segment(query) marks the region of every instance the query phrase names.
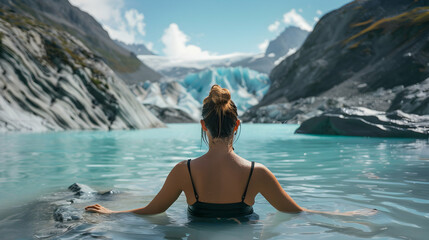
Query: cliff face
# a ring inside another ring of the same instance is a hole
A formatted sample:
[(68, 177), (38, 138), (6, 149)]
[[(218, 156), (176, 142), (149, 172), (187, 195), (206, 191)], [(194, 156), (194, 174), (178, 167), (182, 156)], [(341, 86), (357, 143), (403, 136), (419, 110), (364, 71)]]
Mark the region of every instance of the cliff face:
[(330, 12), (321, 19), (298, 51), (275, 67), (270, 74), (272, 84), (269, 90), (256, 108), (274, 103), (289, 102), (302, 98), (313, 96), (348, 97), (358, 94), (372, 92), (380, 88), (390, 89), (401, 85), (405, 87), (424, 81), (429, 75), (429, 15), (429, 1), (425, 0), (412, 1), (404, 0), (358, 0), (350, 3), (337, 10)]
[(35, 131), (77, 129), (130, 129), (156, 127), (164, 126), (161, 122), (137, 101), (126, 85), (121, 81), (107, 65), (78, 39), (66, 32), (43, 23), (31, 17), (22, 15), (12, 10), (0, 9), (0, 131), (9, 131), (20, 130)]
[(134, 54), (117, 44), (110, 38), (108, 34), (96, 20), (88, 14), (73, 6), (66, 0), (0, 0), (0, 7), (4, 9), (9, 9), (14, 11), (18, 14), (34, 18), (47, 25), (51, 25), (57, 29), (63, 30), (71, 34), (81, 41), (96, 54), (101, 57), (106, 64), (120, 77), (128, 84), (133, 84), (139, 82), (143, 82), (147, 80), (152, 81), (158, 81), (162, 76), (144, 64)]

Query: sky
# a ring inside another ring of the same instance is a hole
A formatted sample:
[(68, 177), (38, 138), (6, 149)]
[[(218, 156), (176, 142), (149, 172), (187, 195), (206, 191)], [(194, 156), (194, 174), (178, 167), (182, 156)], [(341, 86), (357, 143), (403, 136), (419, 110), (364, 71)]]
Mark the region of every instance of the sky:
[(180, 1), (176, 0), (69, 0), (71, 4), (92, 15), (103, 27), (109, 34), (111, 38), (120, 40), (127, 43), (143, 43), (156, 54), (165, 56), (195, 59), (234, 53), (257, 53), (264, 52), (270, 40), (274, 39), (288, 26), (293, 25), (311, 31), (315, 25), (323, 15), (348, 3), (350, 0), (223, 0), (184, 0)]

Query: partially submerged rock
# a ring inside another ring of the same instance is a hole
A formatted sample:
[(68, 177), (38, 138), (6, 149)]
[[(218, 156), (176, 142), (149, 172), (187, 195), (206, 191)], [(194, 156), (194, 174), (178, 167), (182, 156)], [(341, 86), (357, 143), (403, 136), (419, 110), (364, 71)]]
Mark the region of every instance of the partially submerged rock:
[(78, 220), (82, 219), (82, 217), (83, 211), (80, 210), (72, 206), (68, 205), (63, 205), (65, 206), (61, 206), (55, 209), (53, 216), (55, 220), (56, 221), (65, 222), (74, 220)]
[(67, 188), (73, 192), (75, 192), (77, 196), (81, 196), (86, 194), (90, 194), (95, 192), (97, 192), (88, 186), (82, 184), (76, 183), (74, 183)]
[(106, 196), (110, 196), (119, 192), (116, 190), (112, 190), (100, 193), (96, 191), (90, 187), (86, 185), (78, 183), (74, 183), (68, 187), (69, 190), (75, 193), (71, 199), (64, 200), (60, 200), (53, 203), (57, 206), (54, 211), (53, 216), (55, 221), (64, 222), (72, 221), (81, 219), (84, 211), (83, 209), (79, 209), (73, 206), (74, 203), (80, 203), (87, 202), (95, 200), (99, 198), (105, 198)]
[(299, 128), (294, 133), (315, 134), (338, 135), (355, 136), (382, 137), (411, 138), (429, 138), (429, 115), (422, 116), (411, 114), (406, 114), (399, 110), (386, 113), (373, 110), (361, 107), (352, 107), (348, 108), (342, 108), (323, 113), (322, 115), (311, 118), (303, 122)]

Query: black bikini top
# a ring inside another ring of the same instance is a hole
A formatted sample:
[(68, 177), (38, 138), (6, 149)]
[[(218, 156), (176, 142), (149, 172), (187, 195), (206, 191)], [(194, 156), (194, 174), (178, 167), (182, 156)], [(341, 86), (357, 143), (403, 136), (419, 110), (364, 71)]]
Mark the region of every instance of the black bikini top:
[(190, 176), (196, 200), (194, 204), (188, 206), (188, 211), (190, 215), (197, 217), (216, 217), (223, 218), (240, 217), (252, 214), (253, 212), (253, 207), (246, 204), (244, 201), (247, 191), (251, 176), (253, 172), (254, 166), (254, 162), (252, 161), (251, 169), (246, 186), (244, 192), (242, 196), (242, 201), (234, 203), (212, 203), (200, 202), (192, 177), (191, 173), (190, 164), (191, 159), (189, 159), (187, 163), (188, 169)]

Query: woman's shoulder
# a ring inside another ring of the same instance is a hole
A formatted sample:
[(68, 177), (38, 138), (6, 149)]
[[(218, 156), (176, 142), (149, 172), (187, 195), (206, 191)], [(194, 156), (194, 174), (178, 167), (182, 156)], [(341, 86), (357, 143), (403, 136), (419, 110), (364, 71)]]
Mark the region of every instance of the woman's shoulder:
[(265, 181), (267, 177), (270, 178), (274, 177), (273, 176), (272, 172), (263, 164), (261, 163), (255, 162), (254, 167), (253, 173), (253, 177), (259, 180), (264, 181)]
[(189, 159), (183, 160), (179, 162), (173, 167), (172, 171), (181, 172), (179, 173), (186, 174), (188, 171), (188, 162), (191, 161), (197, 160), (199, 158), (194, 158), (196, 159)]
[(175, 170), (182, 170), (186, 168), (187, 168), (187, 163), (190, 159), (186, 160), (183, 160), (177, 163), (174, 167), (172, 171)]
[(260, 163), (256, 161), (252, 161), (242, 158), (242, 160), (244, 160), (247, 164), (245, 165), (248, 165), (250, 167), (252, 164), (253, 162), (253, 166), (254, 170), (252, 171), (264, 171), (268, 170), (266, 166), (261, 163)]

